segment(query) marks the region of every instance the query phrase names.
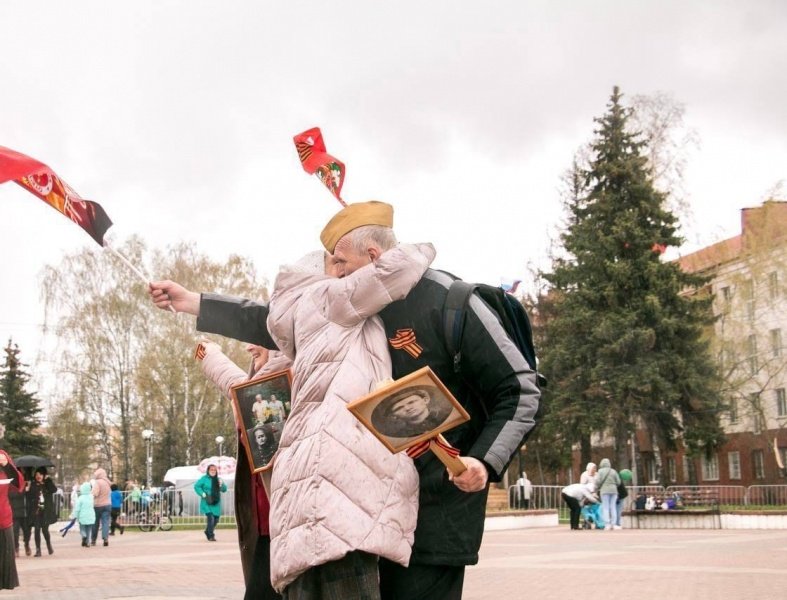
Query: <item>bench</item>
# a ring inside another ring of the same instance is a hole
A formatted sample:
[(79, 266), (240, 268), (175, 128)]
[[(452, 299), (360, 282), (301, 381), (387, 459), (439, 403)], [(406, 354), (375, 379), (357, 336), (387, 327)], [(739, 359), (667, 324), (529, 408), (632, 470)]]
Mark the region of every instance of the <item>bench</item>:
[[(656, 504), (653, 509), (634, 508), (624, 513), (630, 516), (636, 524), (636, 528), (642, 528), (640, 519), (689, 518), (694, 518), (696, 522), (701, 522), (699, 518), (709, 515), (713, 517), (711, 521), (714, 529), (721, 528), (721, 516), (719, 496), (715, 490), (701, 489), (686, 489), (669, 493), (652, 495)], [(671, 508), (667, 506), (675, 505)]]

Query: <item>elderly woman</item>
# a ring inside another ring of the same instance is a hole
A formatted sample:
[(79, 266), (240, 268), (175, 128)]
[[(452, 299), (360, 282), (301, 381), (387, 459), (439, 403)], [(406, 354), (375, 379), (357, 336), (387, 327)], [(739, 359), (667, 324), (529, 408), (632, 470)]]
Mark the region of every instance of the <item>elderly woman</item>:
[[(318, 597), (379, 598), (378, 556), (405, 566), (409, 563), (417, 515), (418, 477), (411, 459), (402, 453), (393, 455), (346, 408), (348, 403), (372, 391), (377, 382), (391, 378), (391, 362), (384, 329), (377, 313), (389, 303), (405, 297), (421, 277), (436, 254), (430, 245), (398, 245), (343, 279), (328, 276), (323, 252), (312, 253), (278, 275), (270, 304), (268, 328), (279, 348), (294, 360), (292, 407), (274, 462), (271, 486), (271, 573), (274, 589), (283, 590), (285, 598)], [(305, 595), (315, 589), (317, 596)]]

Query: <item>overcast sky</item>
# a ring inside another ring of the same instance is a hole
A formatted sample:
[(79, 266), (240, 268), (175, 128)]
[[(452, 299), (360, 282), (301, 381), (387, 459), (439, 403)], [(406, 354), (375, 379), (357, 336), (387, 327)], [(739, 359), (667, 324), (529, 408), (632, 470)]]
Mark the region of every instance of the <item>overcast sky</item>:
[[(628, 96), (664, 92), (686, 106), (685, 120), (701, 142), (689, 156), (685, 186), (692, 215), (684, 223), (685, 251), (738, 233), (741, 208), (760, 203), (770, 188), (787, 177), (787, 8), (785, 1), (634, 1), (425, 0), (388, 3), (369, 1), (53, 1), (2, 0), (0, 12), (0, 143), (46, 163), (84, 197), (100, 202), (114, 222), (108, 239), (120, 241), (135, 233), (157, 248), (191, 239), (216, 260), (235, 252), (250, 257), (271, 280), (278, 266), (318, 247), (319, 230), (339, 206), (317, 180), (301, 171), (291, 136), (313, 126), (321, 126), (329, 152), (348, 165), (343, 197), (349, 202), (380, 198), (395, 205), (395, 227), (400, 240), (434, 242), (439, 253), (435, 264), (467, 279), (497, 283), (501, 277), (528, 278), (528, 264), (545, 265), (549, 242), (561, 220), (560, 179), (578, 147), (590, 139), (615, 84)], [(42, 267), (84, 247), (102, 251), (83, 231), (17, 185), (0, 185), (0, 282), (0, 342), (11, 336), (22, 348), (22, 358), (40, 372), (48, 362), (37, 357), (43, 316), (38, 287)]]

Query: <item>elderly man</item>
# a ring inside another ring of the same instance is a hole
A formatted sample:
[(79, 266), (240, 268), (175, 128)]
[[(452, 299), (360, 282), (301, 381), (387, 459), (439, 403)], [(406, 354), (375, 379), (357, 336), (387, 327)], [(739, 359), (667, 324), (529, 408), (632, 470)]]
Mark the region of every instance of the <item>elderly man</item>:
[[(489, 480), (498, 481), (528, 432), (532, 429), (539, 398), (535, 375), (490, 308), (475, 295), (469, 301), (461, 349), (460, 373), (455, 372), (453, 357), (446, 348), (443, 321), (434, 314), (441, 315), (452, 276), (429, 269), (405, 299), (393, 302), (380, 313), (389, 342), (395, 379), (429, 365), (469, 413), (472, 420), (444, 434), (448, 441), (459, 449), (467, 470), (458, 477), (446, 477), (443, 465), (430, 452), (416, 460), (420, 483), (418, 522), (410, 565), (407, 569), (382, 558), (379, 565), (382, 598), (390, 600), (461, 599), (465, 566), (477, 563), (483, 529)], [(373, 201), (349, 205), (334, 215), (320, 235), (325, 248), (333, 254), (339, 276), (345, 276), (374, 261), (397, 243), (393, 230), (393, 208), (387, 204)], [(246, 300), (211, 294), (197, 294), (169, 281), (151, 283), (151, 296), (156, 306), (198, 314), (197, 328), (273, 348), (266, 326), (267, 307)]]

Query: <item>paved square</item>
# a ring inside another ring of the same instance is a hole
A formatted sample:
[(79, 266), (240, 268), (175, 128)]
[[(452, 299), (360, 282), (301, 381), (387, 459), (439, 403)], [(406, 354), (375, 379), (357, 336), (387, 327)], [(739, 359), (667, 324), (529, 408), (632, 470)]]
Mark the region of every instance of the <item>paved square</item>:
[[(782, 599), (787, 597), (787, 530), (670, 530), (570, 531), (567, 526), (556, 528), (488, 532), (484, 538), (480, 564), (467, 570), (464, 600), (562, 599), (568, 597), (604, 600), (626, 597), (666, 600), (699, 599)], [(61, 539), (53, 526), (55, 554), (38, 558), (21, 556), (17, 561), (22, 587), (0, 592), (0, 600), (15, 598), (80, 600), (105, 599), (241, 599), (244, 592), (235, 531), (219, 529), (216, 543), (207, 542), (200, 530), (143, 533), (129, 529), (125, 535), (111, 537), (109, 547), (81, 548), (78, 534), (73, 531)]]

